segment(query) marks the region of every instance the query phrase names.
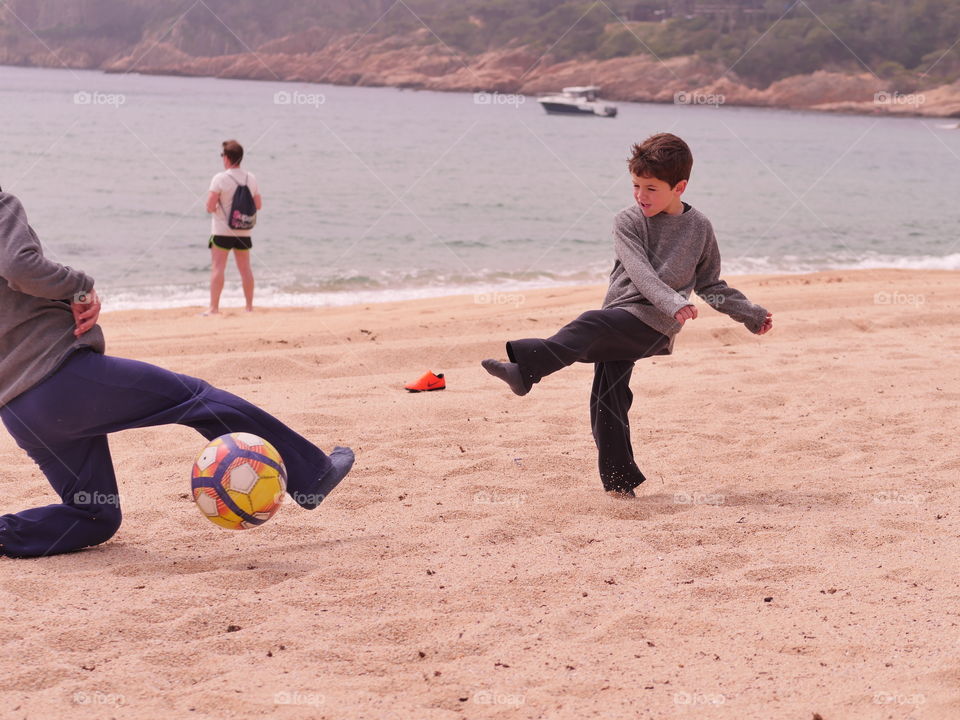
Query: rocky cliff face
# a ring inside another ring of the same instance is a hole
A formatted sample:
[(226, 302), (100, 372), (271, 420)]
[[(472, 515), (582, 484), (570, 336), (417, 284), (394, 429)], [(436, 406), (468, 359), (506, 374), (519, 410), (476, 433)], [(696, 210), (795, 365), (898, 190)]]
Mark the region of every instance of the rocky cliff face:
[[(439, 42), (426, 28), (403, 36), (383, 37), (312, 27), (249, 47), (216, 24), (165, 25), (127, 41), (122, 34), (57, 37), (48, 33), (44, 40), (16, 28), (8, 17), (0, 26), (0, 64), (101, 69), (111, 72), (132, 72), (377, 86), (391, 86), (448, 91), (494, 91), (529, 94), (557, 90), (566, 85), (600, 84), (604, 96), (612, 100), (711, 105), (742, 105), (881, 114), (960, 117), (960, 83), (931, 88), (909, 95), (894, 93), (870, 73), (856, 75), (822, 71), (786, 78), (764, 89), (752, 88), (722, 68), (692, 57), (672, 58), (662, 62), (645, 55), (604, 60), (557, 62), (524, 48), (503, 49), (472, 56), (461, 55)], [(102, 0), (83, 0), (78, 7), (90, 9)], [(53, 22), (53, 18), (36, 17), (33, 23)], [(129, 12), (148, 12), (134, 3)], [(71, 28), (84, 23), (82, 11)]]

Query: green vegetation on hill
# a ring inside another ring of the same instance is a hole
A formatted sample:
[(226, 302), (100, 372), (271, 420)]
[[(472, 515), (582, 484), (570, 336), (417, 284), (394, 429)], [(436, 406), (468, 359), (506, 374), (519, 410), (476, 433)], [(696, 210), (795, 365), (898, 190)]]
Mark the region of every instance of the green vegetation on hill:
[[(408, 5), (449, 45), (469, 53), (513, 45), (528, 45), (561, 60), (583, 57), (604, 59), (652, 53), (661, 58), (692, 54), (724, 65), (743, 79), (761, 87), (784, 77), (826, 69), (872, 72), (903, 85), (950, 81), (960, 78), (960, 34), (960, 3), (954, 0), (752, 0), (699, 2), (695, 0), (570, 0), (563, 2), (544, 0), (409, 0)], [(414, 29), (418, 22), (407, 13), (393, 11), (388, 20), (399, 29)]]
[(270, 0), (206, 0), (201, 4), (190, 0), (7, 0), (0, 4), (0, 48), (28, 40), (21, 21), (49, 44), (109, 39), (102, 52), (113, 52), (117, 42), (129, 46), (148, 38), (170, 41), (189, 54), (210, 55), (242, 52), (273, 39), (318, 26), (334, 32), (363, 32), (372, 37), (408, 37), (410, 42), (442, 43), (465, 55), (504, 48), (526, 47), (555, 61), (581, 58), (604, 59), (652, 53), (661, 58), (692, 55), (728, 68), (741, 79), (760, 88), (787, 76), (823, 69), (872, 72), (890, 81), (891, 89), (905, 89), (960, 79), (960, 6), (957, 0), (409, 0)]

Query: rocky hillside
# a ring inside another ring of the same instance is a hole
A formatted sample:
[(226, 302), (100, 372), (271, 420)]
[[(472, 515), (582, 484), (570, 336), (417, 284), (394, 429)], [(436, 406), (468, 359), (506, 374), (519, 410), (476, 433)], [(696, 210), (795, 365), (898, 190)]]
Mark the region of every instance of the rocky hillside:
[[(710, 105), (731, 104), (839, 111), (960, 117), (960, 84), (932, 74), (905, 87), (902, 77), (879, 77), (866, 67), (833, 66), (828, 69), (788, 75), (767, 84), (735, 73), (726, 61), (709, 53), (675, 54), (659, 59), (648, 51), (610, 57), (611, 52), (572, 52), (538, 42), (523, 43), (513, 38), (499, 46), (467, 50), (462, 35), (452, 30), (448, 41), (408, 6), (382, 0), (320, 1), (310, 5), (274, 0), (271, 14), (252, 0), (170, 0), (152, 3), (140, 0), (10, 0), (0, 7), (0, 64), (101, 69), (111, 72), (131, 72), (417, 88), (454, 91), (492, 91), (530, 94), (575, 84), (598, 84), (609, 99)], [(631, 25), (621, 18), (602, 37), (615, 37)], [(662, 33), (662, 22), (652, 30)], [(489, 7), (503, 0), (488, 0)]]

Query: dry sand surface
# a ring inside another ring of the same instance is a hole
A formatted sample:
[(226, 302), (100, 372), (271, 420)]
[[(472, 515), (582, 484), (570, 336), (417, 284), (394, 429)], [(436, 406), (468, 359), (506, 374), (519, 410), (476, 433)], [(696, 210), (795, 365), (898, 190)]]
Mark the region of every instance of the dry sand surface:
[[(599, 306), (603, 287), (555, 289), (515, 296), (463, 297), (338, 309), (274, 310), (199, 319), (193, 310), (109, 313), (102, 317), (110, 352), (200, 376), (257, 402), (323, 446), (351, 444), (359, 460), (345, 483), (314, 513), (288, 505), (264, 528), (242, 533), (223, 531), (203, 519), (188, 496), (190, 464), (204, 440), (184, 427), (129, 431), (112, 438), (126, 518), (114, 540), (82, 553), (34, 560), (0, 559), (2, 638), (0, 718), (411, 718), (643, 718), (960, 719), (958, 443), (960, 273), (866, 271), (740, 279), (733, 283), (775, 312), (775, 331), (761, 339), (706, 307), (680, 336), (674, 355), (640, 362), (634, 376), (633, 436), (641, 466), (650, 478), (634, 501), (610, 498), (600, 490), (587, 414), (592, 368), (581, 364), (550, 377), (521, 399), (481, 371), (479, 359), (504, 356), (504, 339), (547, 335), (584, 310)], [(51, 502), (53, 494), (29, 460), (3, 433), (2, 513)], [(448, 390), (408, 395), (401, 387), (428, 369), (447, 373)]]

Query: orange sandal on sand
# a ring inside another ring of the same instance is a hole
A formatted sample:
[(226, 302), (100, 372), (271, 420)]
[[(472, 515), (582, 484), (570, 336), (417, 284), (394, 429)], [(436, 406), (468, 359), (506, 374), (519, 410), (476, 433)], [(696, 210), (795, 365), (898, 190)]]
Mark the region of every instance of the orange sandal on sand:
[(428, 371), (418, 380), (405, 386), (405, 389), (411, 392), (417, 392), (441, 390), (445, 389), (446, 385), (445, 381), (444, 374), (438, 374)]

